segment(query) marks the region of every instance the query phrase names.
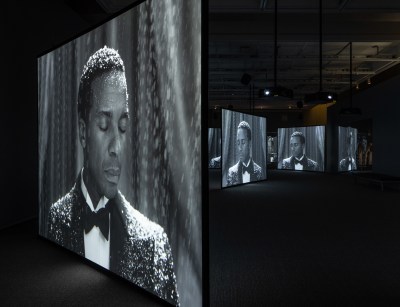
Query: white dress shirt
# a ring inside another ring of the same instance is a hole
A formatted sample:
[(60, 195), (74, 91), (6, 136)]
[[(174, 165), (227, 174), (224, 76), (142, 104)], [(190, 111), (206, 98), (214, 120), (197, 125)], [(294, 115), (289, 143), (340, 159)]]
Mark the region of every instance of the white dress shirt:
[[(295, 163), (295, 170), (303, 170), (303, 165), (300, 163)], [(300, 161), (304, 158), (304, 154), (300, 159), (298, 159), (295, 157), (294, 156), (295, 162), (297, 161), (295, 160)]]
[[(109, 240), (106, 239), (101, 232), (99, 227), (95, 226), (86, 234), (83, 229), (84, 235), (84, 243), (85, 257), (90, 260), (107, 269), (109, 269), (110, 249), (110, 225), (109, 228)], [(84, 197), (87, 203), (92, 211), (97, 212), (99, 209), (104, 208), (108, 201), (108, 200), (105, 196), (101, 197), (97, 206), (95, 210), (91, 199), (83, 180), (83, 170), (82, 168), (81, 177), (81, 188)]]
[[(250, 175), (246, 170), (242, 175), (242, 181), (243, 183), (247, 183), (250, 182)], [(251, 160), (250, 158), (248, 162), (246, 166), (246, 164), (242, 162), (242, 164), (246, 167), (248, 167), (250, 163), (250, 159)]]

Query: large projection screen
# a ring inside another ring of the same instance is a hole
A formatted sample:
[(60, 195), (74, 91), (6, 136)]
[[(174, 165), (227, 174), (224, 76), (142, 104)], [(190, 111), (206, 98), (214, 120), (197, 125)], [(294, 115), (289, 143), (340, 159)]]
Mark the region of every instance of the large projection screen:
[(325, 168), (325, 126), (310, 126), (306, 127), (278, 128), (278, 164), (277, 169), (312, 171), (319, 171), (323, 172)]
[(267, 122), (266, 118), (230, 110), (222, 109), (222, 177), (221, 175), (222, 182), (221, 187), (226, 187), (263, 180), (267, 179), (266, 161), (267, 153), (266, 142), (267, 138), (266, 136)]
[(148, 0), (132, 8), (89, 32), (38, 58), (39, 184), (39, 234), (107, 269), (160, 297), (173, 305), (202, 306), (202, 242), (201, 97), (201, 0)]
[(208, 167), (211, 168), (215, 168), (220, 169), (221, 167), (221, 128), (208, 128), (208, 162), (209, 160)]
[(339, 126), (338, 129), (338, 172), (344, 172), (357, 170), (357, 163), (356, 159), (357, 147), (357, 132), (358, 132), (356, 128), (348, 127), (343, 127)]

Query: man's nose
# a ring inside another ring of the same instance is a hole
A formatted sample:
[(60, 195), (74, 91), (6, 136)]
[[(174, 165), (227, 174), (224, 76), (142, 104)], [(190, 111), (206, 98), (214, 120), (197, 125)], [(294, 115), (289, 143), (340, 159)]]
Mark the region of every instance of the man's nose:
[(109, 146), (109, 154), (113, 156), (119, 156), (119, 155), (121, 151), (121, 135), (119, 134), (118, 127), (115, 129), (114, 129), (113, 133)]

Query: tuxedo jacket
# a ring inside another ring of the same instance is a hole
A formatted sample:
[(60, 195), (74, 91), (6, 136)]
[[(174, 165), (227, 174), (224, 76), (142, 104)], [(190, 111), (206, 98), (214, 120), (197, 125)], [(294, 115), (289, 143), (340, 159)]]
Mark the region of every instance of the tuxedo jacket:
[[(171, 250), (167, 236), (162, 227), (146, 218), (143, 214), (133, 208), (119, 190), (117, 196), (107, 205), (110, 209), (110, 271), (115, 273), (166, 300), (175, 305), (179, 305), (175, 274), (173, 270), (173, 262)], [(79, 175), (71, 191), (51, 206), (49, 211), (48, 228), (47, 238), (79, 254), (84, 257), (84, 220), (83, 215), (84, 209), (87, 205), (81, 189), (81, 175)]]
[[(243, 174), (243, 163), (239, 161), (238, 163), (233, 166), (229, 168), (227, 178), (227, 186), (239, 184), (243, 183), (242, 172)], [(262, 168), (258, 165), (251, 159), (248, 167), (250, 168), (250, 181), (258, 181), (262, 179)]]
[(221, 156), (216, 157), (212, 158), (209, 162), (209, 168), (221, 168)]
[(352, 157), (350, 162), (349, 158), (343, 158), (339, 163), (339, 171), (348, 171), (349, 164), (351, 164), (351, 170), (356, 170), (357, 168), (356, 163), (354, 157), (353, 159)]
[[(300, 163), (303, 164), (303, 170), (319, 171), (319, 166), (317, 162), (312, 160), (312, 159), (307, 158), (304, 154), (304, 156), (301, 160)], [(282, 160), (282, 169), (288, 169), (295, 170), (295, 159), (292, 155), (291, 157)]]

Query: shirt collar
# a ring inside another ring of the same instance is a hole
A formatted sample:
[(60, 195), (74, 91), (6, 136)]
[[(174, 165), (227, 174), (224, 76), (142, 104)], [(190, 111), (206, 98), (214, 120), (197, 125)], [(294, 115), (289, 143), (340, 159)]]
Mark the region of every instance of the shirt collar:
[(299, 159), (295, 157), (293, 158), (296, 159), (297, 161), (301, 161), (304, 157), (304, 153), (300, 159)]
[(243, 162), (241, 163), (246, 167), (248, 167), (251, 161), (251, 158), (249, 158), (247, 165)]
[(84, 197), (86, 202), (92, 211), (93, 211), (97, 212), (99, 209), (104, 208), (109, 200), (107, 197), (103, 196), (100, 199), (98, 205), (97, 203), (96, 211), (95, 209), (87, 189), (84, 182), (83, 178), (83, 174), (84, 168), (82, 168), (81, 175), (81, 187), (82, 193)]

